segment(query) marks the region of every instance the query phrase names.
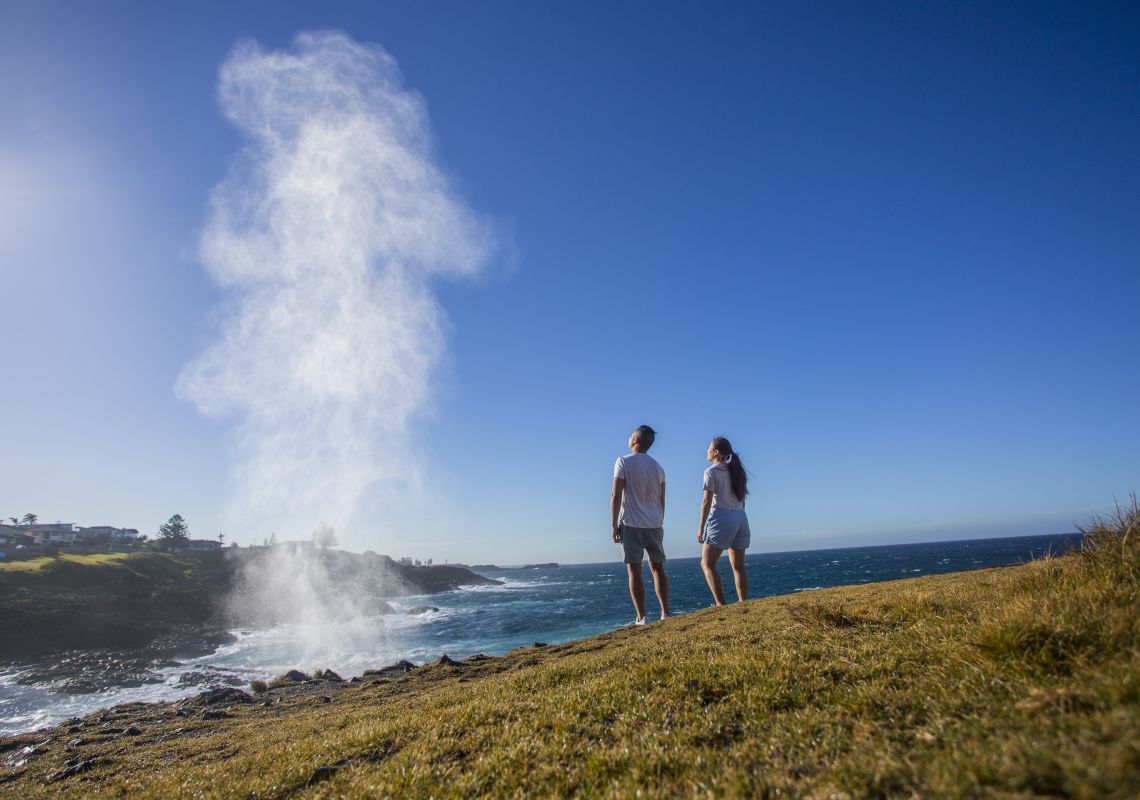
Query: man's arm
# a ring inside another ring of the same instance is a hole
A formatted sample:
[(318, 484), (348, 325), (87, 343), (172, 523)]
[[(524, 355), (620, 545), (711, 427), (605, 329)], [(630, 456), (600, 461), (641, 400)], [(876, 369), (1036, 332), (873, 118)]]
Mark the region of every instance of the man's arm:
[(620, 510), (624, 493), (625, 479), (616, 476), (613, 480), (613, 485), (611, 497), (611, 506), (612, 538), (615, 543), (620, 543), (621, 537), (618, 526), (618, 522)]
[(661, 489), (660, 494), (662, 517), (664, 519), (665, 508), (666, 504), (666, 485), (664, 481), (662, 481), (660, 488)]

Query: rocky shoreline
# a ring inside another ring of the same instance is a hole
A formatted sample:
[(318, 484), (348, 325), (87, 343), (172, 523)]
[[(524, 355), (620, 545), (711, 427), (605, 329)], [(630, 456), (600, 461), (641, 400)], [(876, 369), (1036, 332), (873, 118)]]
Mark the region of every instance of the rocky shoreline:
[[(478, 654), (457, 662), (444, 653), (438, 660), (421, 666), (407, 661), (364, 671), (362, 675), (346, 679), (329, 670), (309, 675), (294, 669), (268, 682), (252, 682), (250, 692), (235, 686), (215, 686), (192, 696), (175, 701), (126, 703), (68, 720), (55, 726), (0, 739), (0, 793), (5, 783), (35, 776), (38, 783), (51, 785), (79, 775), (122, 754), (123, 748), (172, 743), (209, 734), (215, 729), (204, 724), (252, 714), (274, 720), (306, 712), (314, 706), (334, 704), (339, 693), (351, 689), (384, 689), (395, 691), (456, 677), (462, 682), (518, 667), (517, 655), (533, 648), (521, 648), (505, 656), (490, 657)], [(547, 648), (546, 643), (534, 642), (533, 649)], [(317, 768), (316, 775), (323, 769), (336, 769), (336, 765)], [(526, 665), (538, 663), (528, 658)]]

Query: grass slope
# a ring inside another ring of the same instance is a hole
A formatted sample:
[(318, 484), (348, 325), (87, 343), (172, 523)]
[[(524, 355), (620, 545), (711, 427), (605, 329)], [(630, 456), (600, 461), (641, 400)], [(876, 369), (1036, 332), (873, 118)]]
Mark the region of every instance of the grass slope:
[[(840, 797), (1136, 797), (1140, 790), (1140, 516), (1134, 507), (1115, 520), (1091, 525), (1083, 552), (1017, 567), (817, 591), (706, 611), (559, 646), (521, 649), (503, 657), (434, 665), (329, 693), (331, 703), (310, 694), (285, 696), (271, 706), (233, 705), (220, 720), (176, 717), (171, 707), (134, 707), (83, 734), (86, 743), (65, 746), (77, 734), (62, 730), (8, 741), (0, 758), (26, 744), (50, 738), (23, 766), (0, 770), (0, 791), (15, 796), (235, 797)], [(85, 765), (84, 772), (44, 782), (67, 763)], [(120, 732), (130, 722), (142, 732), (132, 736)]]
[(38, 658), (70, 649), (142, 647), (156, 638), (187, 626), (202, 625), (214, 615), (216, 600), (225, 589), (226, 576), (221, 553), (173, 554), (148, 552), (124, 554), (68, 555), (0, 565), (0, 660)]
[(73, 589), (77, 587), (108, 585), (125, 581), (168, 582), (180, 583), (190, 580), (193, 572), (198, 567), (198, 563), (175, 554), (157, 553), (105, 553), (86, 555), (69, 554), (12, 562), (0, 563), (0, 589), (14, 589), (19, 587)]

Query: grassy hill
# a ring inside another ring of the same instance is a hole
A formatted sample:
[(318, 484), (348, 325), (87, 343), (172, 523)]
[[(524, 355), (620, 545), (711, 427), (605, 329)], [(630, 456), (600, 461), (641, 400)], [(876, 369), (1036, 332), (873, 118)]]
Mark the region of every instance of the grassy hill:
[(106, 588), (133, 582), (178, 582), (190, 580), (194, 571), (203, 567), (200, 560), (180, 558), (174, 554), (156, 553), (114, 553), (83, 555), (66, 554), (61, 556), (49, 556), (23, 561), (0, 563), (0, 591), (10, 591), (20, 588), (36, 588), (52, 586), (73, 588), (79, 586)]
[(0, 777), (0, 793), (22, 797), (509, 797), (1136, 797), (1140, 790), (1140, 515), (1134, 507), (1112, 521), (1091, 525), (1081, 553), (1015, 567), (816, 591), (709, 610), (563, 645), (525, 648), (503, 656), (421, 666), (404, 674), (374, 674), (355, 685), (317, 684), (271, 690), (253, 702), (229, 704), (218, 719), (203, 718), (200, 699), (181, 706), (131, 706), (78, 726), (0, 742)]
[(220, 553), (171, 554), (149, 552), (125, 554), (69, 555), (0, 564), (0, 659), (32, 657), (64, 649), (110, 647), (124, 648), (140, 646), (178, 627), (202, 625), (215, 614), (215, 598), (223, 592), (229, 577)]

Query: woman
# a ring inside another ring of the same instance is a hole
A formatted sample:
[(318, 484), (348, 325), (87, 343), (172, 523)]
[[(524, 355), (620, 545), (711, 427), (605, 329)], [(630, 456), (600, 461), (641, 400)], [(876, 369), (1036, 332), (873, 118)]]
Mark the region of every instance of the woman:
[(713, 439), (707, 451), (707, 460), (714, 464), (704, 471), (704, 486), (697, 540), (703, 544), (701, 566), (717, 606), (726, 605), (721, 579), (716, 567), (722, 553), (728, 549), (739, 603), (746, 601), (748, 582), (745, 561), (745, 552), (750, 543), (750, 529), (744, 508), (747, 492), (747, 475), (740, 459), (726, 438), (719, 436)]

